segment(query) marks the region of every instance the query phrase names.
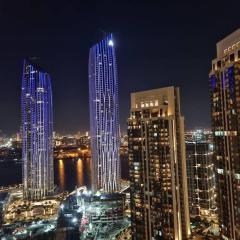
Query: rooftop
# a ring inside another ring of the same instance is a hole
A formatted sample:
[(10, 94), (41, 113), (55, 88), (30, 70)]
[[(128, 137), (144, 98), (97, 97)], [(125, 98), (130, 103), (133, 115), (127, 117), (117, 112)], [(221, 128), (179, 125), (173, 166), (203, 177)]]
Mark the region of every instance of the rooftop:
[(237, 30), (227, 36), (223, 39), (217, 43), (217, 58), (221, 58), (222, 57), (228, 53), (234, 51), (236, 49), (240, 49), (240, 29), (237, 29)]

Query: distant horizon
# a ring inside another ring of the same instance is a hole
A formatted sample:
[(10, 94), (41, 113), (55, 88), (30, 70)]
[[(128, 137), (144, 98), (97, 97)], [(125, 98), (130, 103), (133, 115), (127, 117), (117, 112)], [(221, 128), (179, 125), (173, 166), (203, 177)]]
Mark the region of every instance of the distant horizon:
[[(55, 134), (62, 136), (72, 136), (76, 135), (80, 132), (80, 135), (83, 136), (87, 131), (90, 134), (90, 130), (86, 130), (86, 131), (79, 131), (73, 132), (69, 133), (71, 132), (65, 133), (67, 132), (62, 132), (52, 131), (56, 133)], [(192, 128), (188, 128), (190, 129), (185, 128), (185, 133), (188, 132), (194, 131), (201, 130), (211, 131), (211, 127), (196, 127)], [(0, 131), (0, 137), (2, 134), (7, 136), (8, 137), (12, 137), (16, 135), (18, 133), (20, 133), (20, 131), (18, 131), (14, 133), (8, 134), (3, 131), (2, 130), (1, 128)], [(127, 135), (127, 132), (125, 132), (121, 131), (121, 136), (123, 135)]]

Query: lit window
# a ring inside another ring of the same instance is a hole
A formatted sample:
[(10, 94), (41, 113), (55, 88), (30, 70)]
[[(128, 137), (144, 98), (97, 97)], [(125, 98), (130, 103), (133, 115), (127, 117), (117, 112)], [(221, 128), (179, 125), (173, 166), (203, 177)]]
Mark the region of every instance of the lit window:
[(224, 170), (223, 172), (223, 169), (219, 169), (218, 167), (217, 172), (219, 174), (223, 174)]
[(235, 179), (240, 180), (240, 174), (235, 174)]

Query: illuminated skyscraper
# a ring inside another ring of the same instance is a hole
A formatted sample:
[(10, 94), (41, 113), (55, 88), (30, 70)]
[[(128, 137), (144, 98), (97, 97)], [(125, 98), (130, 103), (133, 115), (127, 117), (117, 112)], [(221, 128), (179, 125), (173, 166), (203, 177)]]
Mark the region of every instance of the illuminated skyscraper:
[(217, 197), (219, 220), (222, 233), (229, 239), (234, 240), (240, 240), (240, 29), (237, 30), (219, 42), (217, 44), (217, 57), (212, 62), (212, 68), (210, 72), (211, 115), (212, 119), (213, 142), (215, 147), (214, 159), (216, 168)]
[(131, 94), (131, 113), (128, 122), (128, 147), (130, 175), (131, 210), (132, 232), (133, 240), (142, 240), (163, 239), (168, 240), (172, 239), (177, 240), (186, 240), (190, 235), (190, 226), (188, 200), (186, 165), (184, 135), (184, 119), (181, 114), (180, 109), (180, 104), (179, 89), (174, 87), (169, 87), (134, 93)]
[(92, 182), (94, 191), (101, 189), (105, 192), (113, 192), (119, 189), (119, 184), (120, 173), (119, 150), (120, 141), (119, 130), (119, 120), (118, 97), (118, 82), (117, 69), (116, 56), (113, 36), (111, 34), (90, 49), (89, 58), (89, 93), (90, 115), (91, 148), (92, 154)]
[(22, 125), (22, 147), (23, 169), (23, 179), (24, 197), (30, 199), (40, 199), (52, 193), (54, 188), (53, 163), (53, 148), (52, 146), (53, 142), (52, 99), (51, 80), (49, 74), (41, 70), (37, 67), (27, 60), (24, 60), (22, 82), (21, 103)]

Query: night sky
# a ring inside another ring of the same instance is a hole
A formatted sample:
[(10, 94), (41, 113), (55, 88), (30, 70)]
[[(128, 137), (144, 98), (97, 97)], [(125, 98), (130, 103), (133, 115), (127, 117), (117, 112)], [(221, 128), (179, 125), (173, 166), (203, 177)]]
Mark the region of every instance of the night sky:
[(38, 57), (40, 62), (50, 74), (52, 78), (54, 113), (54, 129), (61, 133), (72, 133), (89, 129), (88, 97), (88, 49), (104, 36), (103, 32), (113, 32), (117, 49), (120, 99), (120, 121), (122, 131), (126, 131), (126, 120), (129, 114), (130, 98), (131, 92), (174, 85), (181, 88), (182, 111), (185, 116), (187, 129), (198, 127), (210, 127), (208, 75), (212, 60), (216, 54), (216, 42), (240, 27), (240, 1), (224, 1), (224, 5), (219, 1), (190, 1), (193, 3), (175, 3), (171, 1), (86, 1), (74, 0), (64, 1), (20, 1), (0, 0), (0, 7), (0, 118), (0, 129), (7, 134), (12, 134), (19, 130), (20, 120), (20, 94), (23, 57)]

